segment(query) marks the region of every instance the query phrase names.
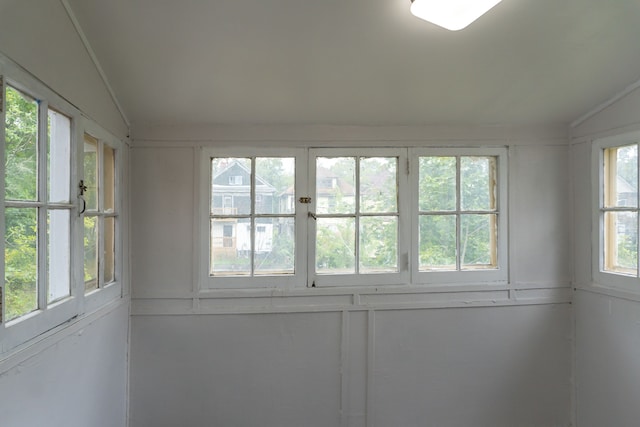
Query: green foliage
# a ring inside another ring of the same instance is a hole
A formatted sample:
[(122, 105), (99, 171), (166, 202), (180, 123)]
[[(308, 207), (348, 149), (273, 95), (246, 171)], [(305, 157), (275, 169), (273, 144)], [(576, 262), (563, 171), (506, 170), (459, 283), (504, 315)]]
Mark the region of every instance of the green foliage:
[[(5, 307), (7, 320), (16, 318), (37, 308), (37, 240), (36, 208), (12, 208), (5, 210)], [(14, 200), (36, 200), (38, 110), (38, 103), (24, 96), (9, 86), (6, 91), (5, 158), (5, 184), (6, 198)]]
[(471, 266), (487, 266), (492, 264), (492, 254), (495, 249), (491, 244), (495, 240), (496, 216), (485, 214), (467, 214), (460, 217), (459, 245), (460, 253), (456, 253), (457, 228), (455, 212), (459, 197), (460, 210), (489, 211), (495, 209), (495, 159), (488, 157), (460, 157), (460, 195), (456, 190), (456, 157), (421, 157), (419, 163), (419, 204), (421, 212), (428, 213), (420, 216), (419, 229), (419, 258), (421, 267), (450, 269), (455, 267), (457, 257), (462, 265)]

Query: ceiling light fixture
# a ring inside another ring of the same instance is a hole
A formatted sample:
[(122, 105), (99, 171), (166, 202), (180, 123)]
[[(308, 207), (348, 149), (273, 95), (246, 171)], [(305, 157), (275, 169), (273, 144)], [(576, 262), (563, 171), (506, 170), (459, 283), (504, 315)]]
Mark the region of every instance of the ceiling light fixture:
[(411, 0), (411, 12), (414, 16), (432, 23), (452, 31), (460, 30), (466, 27), (499, 3), (502, 0)]

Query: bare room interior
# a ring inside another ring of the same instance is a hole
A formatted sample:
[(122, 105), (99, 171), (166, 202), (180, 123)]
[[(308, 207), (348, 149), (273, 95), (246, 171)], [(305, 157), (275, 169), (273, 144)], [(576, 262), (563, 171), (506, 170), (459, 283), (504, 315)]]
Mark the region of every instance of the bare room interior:
[(0, 0), (0, 140), (2, 144), (0, 303), (0, 425), (4, 427), (248, 427), (637, 427), (640, 419), (640, 314), (638, 168), (640, 129), (640, 3), (634, 0), (495, 0), (475, 21), (451, 27), (418, 15), (420, 5), (438, 0)]

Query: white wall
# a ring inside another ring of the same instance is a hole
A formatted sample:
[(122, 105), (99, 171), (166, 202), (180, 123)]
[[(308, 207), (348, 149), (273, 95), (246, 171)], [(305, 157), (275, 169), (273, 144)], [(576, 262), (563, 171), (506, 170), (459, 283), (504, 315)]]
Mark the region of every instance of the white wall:
[(637, 426), (640, 418), (640, 409), (637, 398), (640, 393), (640, 292), (632, 293), (619, 292), (608, 288), (609, 283), (592, 283), (591, 246), (592, 227), (591, 218), (593, 207), (591, 181), (592, 177), (591, 162), (593, 140), (604, 137), (640, 130), (640, 89), (627, 94), (577, 126), (573, 130), (571, 153), (574, 191), (574, 246), (576, 294), (574, 303), (576, 320), (576, 381), (577, 427), (597, 427), (605, 425), (624, 427)]
[[(570, 228), (569, 149), (564, 129), (288, 127), (203, 128), (175, 127), (136, 128), (132, 154), (132, 251), (131, 426), (217, 425), (232, 426), (383, 426), (566, 427), (572, 423), (572, 351), (573, 347)], [(218, 292), (199, 294), (196, 280), (194, 210), (197, 181), (194, 175), (200, 145), (227, 146), (232, 144), (300, 146), (477, 145), (509, 145), (510, 245), (510, 281), (507, 286), (469, 287), (453, 294), (443, 287), (376, 290), (303, 289), (294, 291)]]
[(128, 337), (128, 303), (124, 301), (95, 315), (89, 320), (76, 324), (33, 344), (33, 346), (0, 362), (0, 414), (3, 426), (117, 427), (126, 425), (127, 395), (126, 391), (127, 371), (127, 354), (125, 345)]
[[(114, 427), (126, 425), (127, 400), (129, 301), (125, 298), (99, 311), (71, 321), (31, 341), (19, 349), (0, 355), (0, 423), (4, 426), (41, 426)], [(127, 137), (127, 128), (70, 20), (60, 0), (2, 0), (0, 4), (0, 51), (78, 107), (88, 116), (120, 138)]]
[(0, 52), (6, 55), (75, 105), (86, 115), (117, 136), (125, 138), (128, 134), (128, 129), (79, 36), (61, 0), (1, 0), (0, 5)]

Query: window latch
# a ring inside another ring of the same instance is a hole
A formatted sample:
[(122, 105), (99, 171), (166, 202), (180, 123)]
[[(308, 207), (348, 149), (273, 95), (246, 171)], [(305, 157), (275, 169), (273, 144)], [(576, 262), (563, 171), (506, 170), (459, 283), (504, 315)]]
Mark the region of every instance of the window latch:
[(305, 204), (310, 204), (312, 200), (311, 197), (300, 197), (299, 200), (300, 203)]
[(85, 195), (83, 194), (87, 191), (88, 187), (84, 184), (84, 180), (80, 180), (79, 184), (80, 196)]

